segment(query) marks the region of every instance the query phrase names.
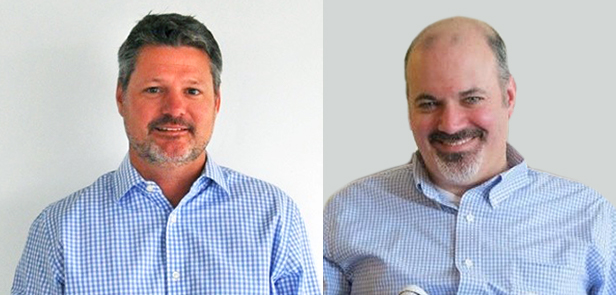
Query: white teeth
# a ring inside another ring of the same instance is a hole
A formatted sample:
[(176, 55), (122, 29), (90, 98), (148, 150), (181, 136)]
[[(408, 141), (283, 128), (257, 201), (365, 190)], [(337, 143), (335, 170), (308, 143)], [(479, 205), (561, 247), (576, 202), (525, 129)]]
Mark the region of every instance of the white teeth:
[(184, 129), (180, 128), (164, 128), (163, 127), (159, 128), (160, 130), (165, 131), (181, 131)]
[(466, 138), (466, 139), (458, 141), (452, 142), (442, 142), (445, 144), (451, 146), (458, 146), (466, 143), (470, 141), (473, 138)]

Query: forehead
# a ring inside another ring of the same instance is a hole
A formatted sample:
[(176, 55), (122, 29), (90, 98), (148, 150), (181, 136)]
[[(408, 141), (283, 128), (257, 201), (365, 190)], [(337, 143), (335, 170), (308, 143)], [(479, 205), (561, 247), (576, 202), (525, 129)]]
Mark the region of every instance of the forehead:
[(444, 34), (446, 35), (429, 35), (411, 54), (407, 70), (408, 84), (410, 93), (425, 92), (443, 92), (439, 94), (445, 95), (451, 92), (456, 93), (463, 90), (474, 88), (491, 88), (498, 85), (496, 60), (484, 36), (478, 35)]
[(205, 74), (210, 72), (210, 60), (208, 55), (200, 49), (188, 46), (181, 46), (177, 47), (171, 46), (156, 46), (148, 45), (140, 49), (135, 62), (135, 74), (145, 70), (149, 71), (181, 70)]

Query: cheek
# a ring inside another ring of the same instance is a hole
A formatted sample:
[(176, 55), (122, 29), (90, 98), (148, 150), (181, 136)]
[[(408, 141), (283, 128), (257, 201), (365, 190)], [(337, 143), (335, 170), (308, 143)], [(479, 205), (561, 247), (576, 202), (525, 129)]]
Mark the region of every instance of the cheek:
[(506, 128), (507, 116), (507, 110), (503, 108), (501, 109), (484, 109), (478, 110), (472, 113), (472, 123), (478, 127), (488, 131), (489, 134), (496, 135), (501, 134), (503, 128)]
[(430, 116), (423, 114), (412, 114), (410, 121), (411, 129), (416, 139), (421, 139), (427, 137), (436, 127), (435, 119), (434, 116)]
[(191, 115), (195, 124), (201, 127), (201, 129), (210, 129), (212, 128), (215, 121), (216, 113), (212, 106), (208, 105), (209, 106), (199, 106), (199, 108), (195, 108), (195, 110), (201, 110), (205, 109), (205, 111), (199, 112), (193, 112), (192, 115)]
[(132, 104), (132, 105), (125, 105), (124, 119), (127, 124), (133, 129), (137, 130), (138, 129), (142, 129), (146, 128), (147, 130), (147, 125), (156, 118), (155, 114), (146, 106)]

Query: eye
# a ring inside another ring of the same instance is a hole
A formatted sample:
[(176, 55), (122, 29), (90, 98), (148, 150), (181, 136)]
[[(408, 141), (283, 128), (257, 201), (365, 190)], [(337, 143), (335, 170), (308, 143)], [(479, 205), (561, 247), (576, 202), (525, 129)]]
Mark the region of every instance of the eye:
[(482, 101), (484, 98), (476, 96), (468, 96), (470, 97), (466, 97), (463, 99), (466, 104), (470, 104), (471, 105), (476, 104)]
[(425, 101), (421, 101), (416, 104), (419, 109), (425, 111), (433, 110), (434, 109), (438, 106), (438, 102), (431, 100), (423, 100)]
[(193, 88), (190, 88), (186, 90), (186, 93), (192, 96), (193, 96), (201, 94), (201, 91), (197, 89)]
[(158, 87), (149, 87), (144, 90), (144, 92), (145, 92), (149, 94), (156, 94), (161, 92), (161, 89)]

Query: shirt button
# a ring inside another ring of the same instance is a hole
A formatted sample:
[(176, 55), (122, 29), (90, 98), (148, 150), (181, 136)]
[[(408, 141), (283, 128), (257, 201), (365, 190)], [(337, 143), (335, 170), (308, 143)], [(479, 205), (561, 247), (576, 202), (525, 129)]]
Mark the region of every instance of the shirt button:
[(146, 188), (147, 191), (149, 192), (153, 192), (155, 189), (154, 185), (148, 185)]
[(176, 271), (172, 273), (172, 277), (173, 281), (178, 281), (180, 277), (180, 276), (179, 272)]
[(473, 267), (473, 263), (471, 259), (466, 259), (464, 262), (465, 266), (468, 268), (469, 268)]
[(472, 214), (468, 214), (466, 217), (466, 220), (470, 223), (474, 221), (474, 216)]
[(170, 217), (170, 222), (172, 223), (176, 223), (177, 219), (177, 216), (174, 214), (173, 213)]

